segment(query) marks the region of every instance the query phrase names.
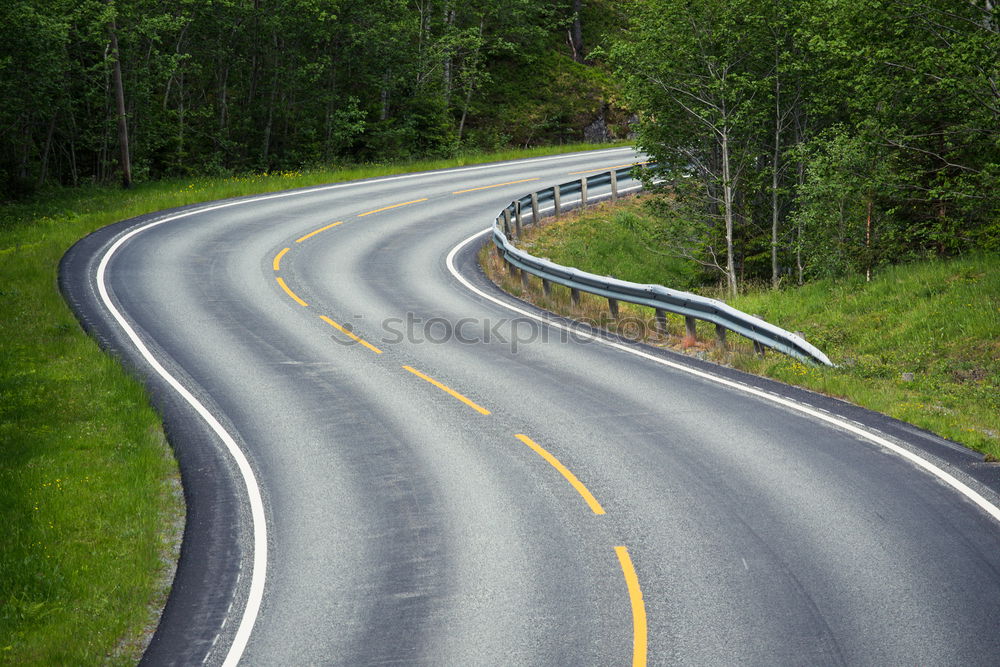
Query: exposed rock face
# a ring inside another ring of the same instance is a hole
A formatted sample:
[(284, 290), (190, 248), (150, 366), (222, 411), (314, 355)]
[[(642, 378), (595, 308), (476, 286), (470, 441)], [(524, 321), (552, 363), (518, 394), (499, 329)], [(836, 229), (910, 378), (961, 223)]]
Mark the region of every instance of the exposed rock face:
[(603, 107), (597, 118), (584, 128), (584, 141), (591, 143), (602, 143), (611, 141), (613, 137), (607, 125), (604, 108)]

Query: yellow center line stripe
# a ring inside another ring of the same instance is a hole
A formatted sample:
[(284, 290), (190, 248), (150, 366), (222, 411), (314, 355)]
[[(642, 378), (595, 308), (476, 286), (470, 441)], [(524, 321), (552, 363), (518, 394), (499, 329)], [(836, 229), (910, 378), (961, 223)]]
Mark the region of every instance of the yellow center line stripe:
[(527, 436), (522, 434), (517, 434), (514, 436), (537, 453), (563, 475), (568, 482), (574, 487), (583, 498), (591, 509), (594, 514), (601, 515), (606, 514), (603, 508), (582, 482), (554, 456)]
[(647, 667), (647, 621), (645, 607), (638, 579), (626, 546), (616, 546), (615, 550), (622, 568), (626, 582), (631, 602), (634, 629), (633, 638), (633, 667)]
[(274, 257), (273, 264), (273, 271), (280, 271), (280, 262), (283, 256), (291, 249), (287, 247), (282, 250)]
[(338, 225), (342, 224), (342, 221), (338, 221), (320, 228), (313, 231), (295, 240), (296, 243), (300, 243), (320, 233)]
[(328, 317), (320, 315), (320, 319), (332, 326), (352, 339), (378, 354), (382, 354), (383, 351), (363, 339), (359, 337), (349, 330)]
[(643, 162), (638, 162), (618, 165), (614, 166), (588, 170), (572, 172), (569, 172), (569, 175), (574, 175), (604, 171), (608, 171), (631, 166), (637, 166), (649, 164), (648, 160)]
[(303, 307), (307, 307), (309, 305), (292, 291), (281, 277), (277, 277), (276, 280), (282, 288), (289, 296)]
[(363, 213), (360, 214), (356, 217), (363, 217), (372, 214), (387, 210), (412, 204), (417, 203), (423, 202), (429, 200), (426, 198), (419, 199), (401, 203), (388, 206)]
[(466, 397), (443, 384), (417, 370), (412, 367), (403, 365), (403, 368), (408, 371), (433, 385), (469, 406), (481, 414), (486, 415), (491, 415), (490, 411), (480, 406)]
[(540, 176), (535, 178), (531, 178), (490, 185), (473, 188), (452, 192), (453, 195), (461, 194), (476, 191), (505, 186), (510, 185), (528, 182), (540, 180)]

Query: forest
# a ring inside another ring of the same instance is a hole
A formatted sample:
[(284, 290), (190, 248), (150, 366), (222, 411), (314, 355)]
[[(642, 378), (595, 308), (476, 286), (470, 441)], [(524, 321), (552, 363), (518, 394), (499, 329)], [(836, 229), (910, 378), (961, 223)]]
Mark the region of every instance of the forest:
[(755, 0), (641, 0), (628, 3), (625, 29), (607, 52), (631, 108), (641, 116), (637, 142), (658, 165), (651, 172), (667, 182), (667, 194), (654, 202), (655, 222), (635, 229), (648, 245), (691, 260), (723, 280), (733, 295), (744, 281), (799, 284), (813, 277), (870, 276), (880, 266), (926, 257), (951, 256), (975, 250), (1000, 250), (1000, 16), (993, 0), (821, 0), (772, 3)]
[[(582, 2), (518, 0), (371, 0), (364, 2), (332, 0), (8, 0), (0, 9), (1, 170), (9, 195), (55, 182), (70, 185), (121, 178), (116, 76), (120, 75), (133, 181), (177, 175), (285, 170), (320, 164), (360, 163), (447, 156), (457, 151), (582, 141), (584, 127), (598, 119), (615, 94), (606, 70), (583, 64)], [(606, 125), (599, 123), (598, 138), (607, 138)], [(608, 10), (595, 4), (594, 14)]]
[(448, 156), (467, 151), (629, 138), (651, 157), (650, 179), (661, 183), (652, 218), (634, 229), (647, 245), (695, 262), (735, 293), (743, 282), (800, 283), (812, 277), (870, 273), (878, 267), (915, 258), (1000, 249), (1000, 19), (993, 0), (620, 0), (372, 0), (362, 3), (343, 0), (6, 0), (0, 7), (0, 195), (7, 201), (58, 188), (193, 175), (208, 176)]

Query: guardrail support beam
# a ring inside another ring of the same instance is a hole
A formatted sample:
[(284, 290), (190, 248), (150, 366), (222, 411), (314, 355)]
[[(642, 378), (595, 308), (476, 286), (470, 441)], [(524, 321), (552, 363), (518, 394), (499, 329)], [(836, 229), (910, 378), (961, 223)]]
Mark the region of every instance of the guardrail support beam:
[(617, 200), (618, 196), (617, 176), (617, 172), (611, 169), (610, 174), (611, 200)]
[(553, 188), (554, 214), (555, 216), (559, 216), (561, 212), (561, 189), (560, 185), (554, 185)]
[(655, 311), (655, 316), (656, 326), (659, 332), (664, 335), (668, 334), (668, 329), (665, 312), (663, 309), (657, 308)]
[(581, 208), (585, 208), (587, 206), (588, 196), (588, 188), (587, 179), (585, 176), (580, 179), (581, 195)]
[(522, 216), (520, 202), (515, 202), (515, 213), (514, 218), (516, 234), (519, 239), (521, 238), (522, 234)]
[(570, 292), (571, 296), (571, 300), (575, 307), (579, 307), (580, 303), (580, 291), (575, 288), (571, 288)]
[(689, 316), (685, 316), (685, 325), (686, 335), (692, 339), (697, 340), (696, 327), (696, 318)]
[(542, 286), (543, 292), (546, 297), (551, 297), (551, 281), (543, 278), (542, 281)]
[(531, 275), (526, 271), (522, 269), (520, 272), (521, 276), (521, 281), (523, 289), (526, 291), (530, 289), (530, 284), (529, 280)]
[(510, 227), (511, 218), (509, 210), (505, 208), (502, 215), (504, 232), (508, 239), (511, 237), (511, 225)]
[(532, 192), (531, 195), (532, 223), (532, 225), (538, 225), (539, 219), (539, 215), (538, 192)]
[(619, 317), (619, 303), (617, 299), (611, 298), (609, 296), (608, 300), (609, 310), (613, 318), (617, 320)]
[(720, 324), (716, 324), (715, 330), (716, 334), (717, 344), (720, 348), (726, 348), (726, 328)]
[(766, 353), (766, 347), (759, 342), (755, 340), (753, 343), (754, 352), (760, 357), (764, 357)]

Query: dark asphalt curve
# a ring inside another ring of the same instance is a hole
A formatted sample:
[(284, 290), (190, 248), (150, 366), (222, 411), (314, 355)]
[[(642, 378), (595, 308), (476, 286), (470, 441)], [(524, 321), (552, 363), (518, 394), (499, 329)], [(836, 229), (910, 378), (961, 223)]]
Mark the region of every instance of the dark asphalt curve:
[[(63, 259), (61, 287), (87, 328), (147, 378), (182, 466), (190, 513), (176, 583), (146, 660), (147, 664), (538, 665), (751, 664), (996, 665), (1000, 657), (1000, 523), (995, 517), (997, 474), (980, 457), (905, 425), (829, 399), (636, 345), (637, 355), (513, 312), (503, 303), (545, 315), (496, 292), (476, 269), (474, 240), (457, 252), (455, 265), (474, 292), (451, 272), (445, 257), (516, 195), (633, 160), (631, 151), (618, 149), (396, 177), (203, 206), (127, 221), (86, 238)], [(969, 488), (971, 496), (858, 431), (859, 426)], [(758, 388), (753, 394), (698, 374)], [(836, 424), (802, 411), (805, 404), (818, 415), (844, 415)]]

